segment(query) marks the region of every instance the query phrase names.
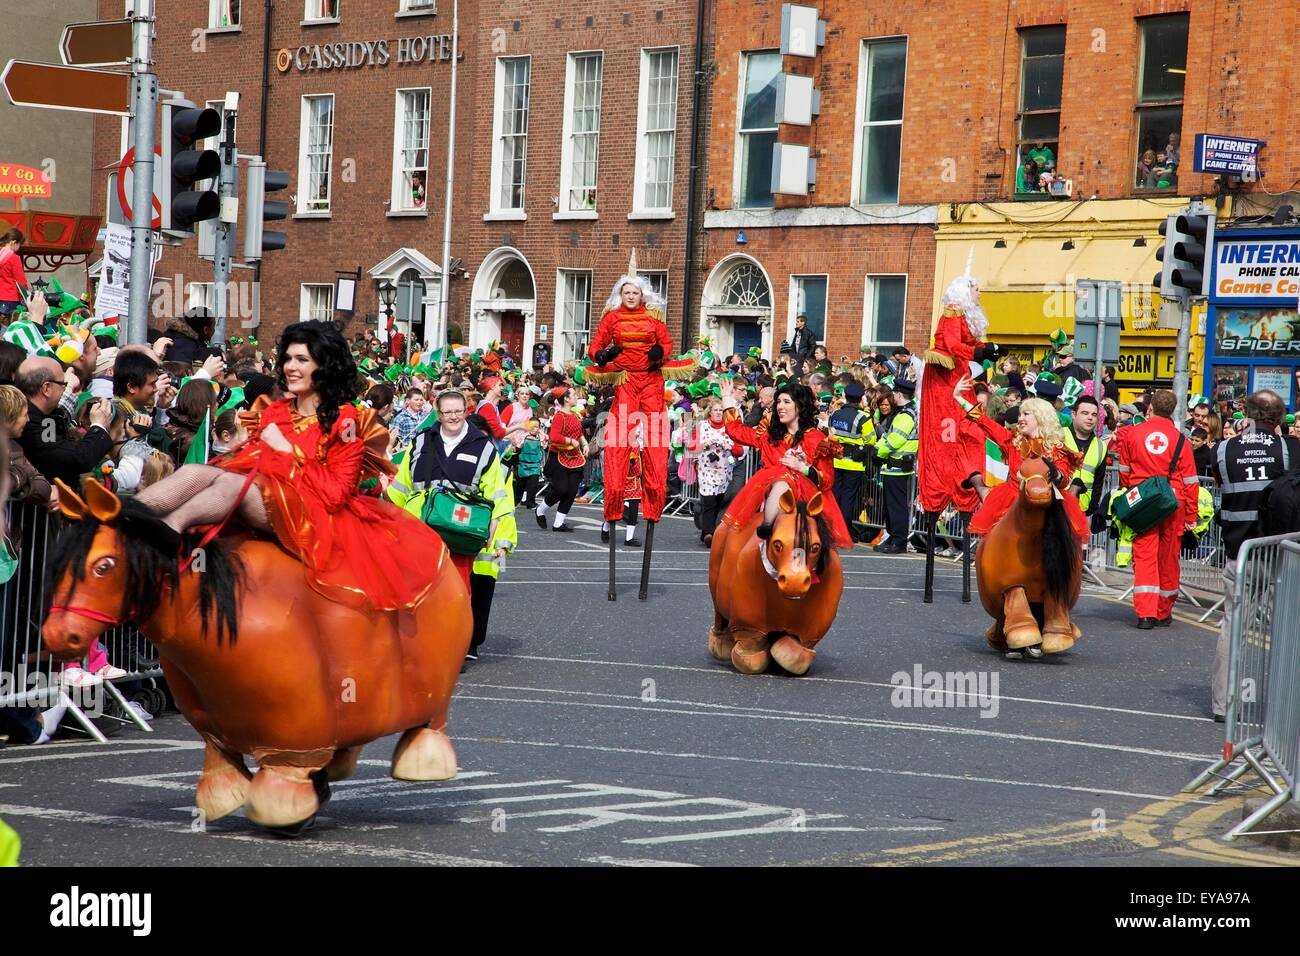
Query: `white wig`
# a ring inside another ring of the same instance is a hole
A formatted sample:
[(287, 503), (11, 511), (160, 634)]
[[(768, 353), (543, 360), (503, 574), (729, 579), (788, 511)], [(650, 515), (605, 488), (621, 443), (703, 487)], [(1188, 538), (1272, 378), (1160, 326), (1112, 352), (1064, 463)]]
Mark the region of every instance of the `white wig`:
[(970, 332), (978, 339), (983, 339), (988, 329), (988, 320), (979, 303), (980, 286), (977, 280), (969, 275), (962, 275), (952, 280), (943, 295), (943, 306), (963, 312)]
[(649, 311), (663, 314), (665, 305), (664, 299), (653, 291), (648, 279), (644, 277), (635, 275), (623, 275), (615, 284), (605, 306), (605, 311), (615, 310), (621, 306), (621, 290), (627, 284), (634, 284), (641, 292), (644, 307)]

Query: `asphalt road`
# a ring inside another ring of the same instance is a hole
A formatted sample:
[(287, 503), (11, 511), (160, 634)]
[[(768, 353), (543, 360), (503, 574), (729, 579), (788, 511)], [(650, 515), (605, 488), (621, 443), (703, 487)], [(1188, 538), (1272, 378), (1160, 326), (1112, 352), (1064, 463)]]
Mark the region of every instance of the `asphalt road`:
[[(1241, 795), (1210, 801), (1178, 793), (1222, 745), (1222, 727), (1209, 720), (1207, 680), (1215, 632), (1182, 620), (1168, 630), (1137, 632), (1130, 607), (1089, 589), (1075, 612), (1085, 637), (1072, 652), (1036, 662), (1010, 662), (986, 649), (982, 607), (960, 603), (960, 566), (941, 560), (935, 604), (921, 603), (922, 559), (877, 556), (861, 546), (845, 558), (847, 587), (837, 621), (808, 676), (742, 676), (707, 654), (707, 556), (686, 519), (666, 519), (660, 529), (649, 602), (635, 599), (640, 551), (622, 550), (620, 600), (608, 603), (596, 508), (578, 506), (575, 535), (544, 533), (526, 519), (520, 547), (503, 574), (482, 659), (461, 678), (450, 724), (462, 772), (453, 782), (402, 784), (386, 776), (394, 739), (368, 746), (357, 778), (339, 784), (313, 831), (296, 841), (264, 835), (239, 815), (201, 827), (191, 804), (202, 748), (186, 721), (174, 714), (156, 720), (153, 735), (127, 728), (107, 745), (77, 740), (0, 751), (0, 814), (23, 835), (25, 864), (212, 865), (484, 864), (529, 865), (1003, 864), (1294, 865), (1296, 859), (1244, 840), (1225, 845), (1216, 837), (1240, 819)], [(985, 696), (898, 694), (890, 680), (920, 672), (970, 673)]]

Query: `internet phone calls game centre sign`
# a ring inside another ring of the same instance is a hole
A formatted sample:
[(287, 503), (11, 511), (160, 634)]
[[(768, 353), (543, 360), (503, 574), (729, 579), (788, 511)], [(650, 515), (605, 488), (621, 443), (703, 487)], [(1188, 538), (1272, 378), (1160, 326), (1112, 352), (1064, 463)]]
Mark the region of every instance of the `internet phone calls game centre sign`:
[(1195, 172), (1224, 174), (1243, 178), (1257, 176), (1259, 150), (1265, 145), (1265, 141), (1212, 134), (1197, 134), (1195, 138), (1193, 168)]
[(1277, 299), (1286, 300), (1293, 304), (1300, 298), (1300, 237), (1279, 238), (1219, 239), (1215, 244), (1215, 270), (1212, 297), (1217, 300)]

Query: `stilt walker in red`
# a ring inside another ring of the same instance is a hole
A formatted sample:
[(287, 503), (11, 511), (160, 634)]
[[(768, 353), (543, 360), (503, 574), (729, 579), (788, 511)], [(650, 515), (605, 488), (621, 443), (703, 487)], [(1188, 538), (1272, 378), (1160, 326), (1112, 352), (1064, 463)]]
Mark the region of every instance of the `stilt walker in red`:
[(587, 351), (596, 365), (584, 371), (586, 381), (595, 385), (615, 385), (615, 399), (605, 426), (604, 476), (604, 516), (610, 527), (610, 565), (609, 600), (616, 600), (614, 576), (616, 535), (613, 528), (622, 516), (630, 446), (639, 426), (643, 430), (644, 448), (641, 454), (642, 511), (647, 525), (639, 599), (646, 600), (654, 530), (666, 502), (668, 452), (671, 435), (664, 395), (664, 370), (666, 365), (677, 375), (694, 367), (694, 360), (667, 361), (673, 345), (662, 317), (663, 303), (637, 271), (634, 251), (626, 274), (616, 283)]
[[(966, 273), (952, 281), (943, 295), (943, 310), (935, 328), (933, 346), (925, 354), (925, 368), (921, 383), (918, 462), (918, 500), (926, 515), (927, 557), (925, 601), (932, 601), (934, 533), (939, 515), (950, 503), (968, 517), (979, 506), (981, 498), (966, 480), (970, 475), (983, 472), (985, 456), (985, 436), (968, 418), (953, 397), (954, 388), (970, 370), (970, 363), (996, 357), (999, 347), (983, 342), (989, 323), (979, 303), (979, 284), (971, 275), (971, 263), (968, 257)], [(969, 569), (969, 548), (962, 563)]]

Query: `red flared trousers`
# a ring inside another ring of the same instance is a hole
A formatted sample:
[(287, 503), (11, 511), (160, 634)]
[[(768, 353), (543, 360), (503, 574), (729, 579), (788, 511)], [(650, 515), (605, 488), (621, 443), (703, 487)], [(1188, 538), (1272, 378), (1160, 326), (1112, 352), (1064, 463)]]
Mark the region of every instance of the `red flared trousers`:
[(671, 435), (664, 395), (664, 380), (660, 372), (630, 372), (626, 381), (616, 387), (614, 403), (606, 423), (604, 461), (604, 514), (607, 521), (621, 520), (624, 512), (624, 492), (629, 460), (629, 451), (640, 427), (644, 448), (641, 456), (642, 470), (642, 487), (641, 514), (646, 520), (657, 522), (661, 517), (666, 498), (667, 466)]
[(1180, 547), (1184, 529), (1182, 508), (1152, 529), (1133, 539), (1134, 606), (1137, 618), (1169, 618), (1180, 591)]

